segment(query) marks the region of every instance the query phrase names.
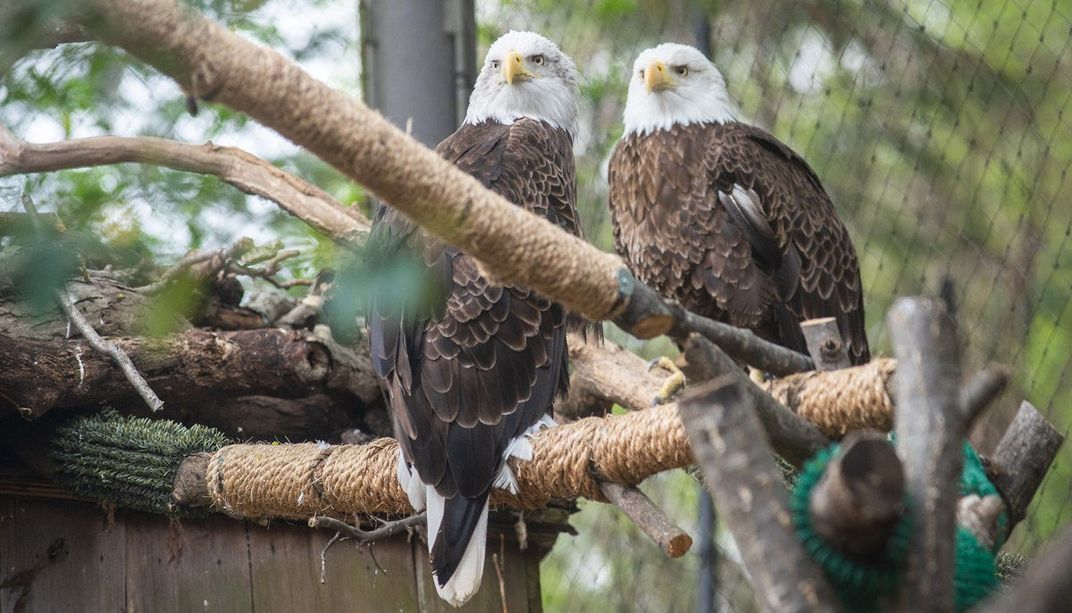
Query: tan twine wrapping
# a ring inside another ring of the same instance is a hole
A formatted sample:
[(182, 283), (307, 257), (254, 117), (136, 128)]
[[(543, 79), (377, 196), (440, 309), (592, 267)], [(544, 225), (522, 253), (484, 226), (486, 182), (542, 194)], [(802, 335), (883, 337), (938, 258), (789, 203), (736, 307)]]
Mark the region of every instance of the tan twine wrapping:
[[(206, 478), (213, 507), (239, 517), (277, 517), (302, 518), (320, 514), (368, 513), (403, 514), (413, 512), (396, 476), (397, 444), (393, 439), (379, 439), (366, 445), (272, 444), (242, 444), (223, 447), (211, 457)], [(692, 461), (685, 435), (675, 406), (669, 405), (627, 415), (587, 419), (538, 432), (532, 439), (534, 459), (530, 462), (511, 461), (520, 487), (519, 497), (497, 490), (492, 498), (495, 505), (529, 509), (543, 507), (551, 500), (581, 496), (604, 501), (593, 473), (623, 484), (637, 484), (652, 474), (688, 465)]]
[(773, 397), (815, 425), (826, 435), (838, 439), (842, 438), (849, 432), (865, 428), (873, 428), (888, 432), (893, 426), (894, 404), (888, 388), (896, 368), (896, 361), (889, 358), (881, 358), (864, 365), (831, 371), (799, 373), (770, 381), (764, 386)]
[[(211, 457), (206, 479), (214, 507), (240, 517), (281, 517), (302, 518), (320, 514), (370, 513), (405, 514), (413, 511), (396, 477), (397, 445), (393, 439), (380, 439), (366, 445), (270, 444), (243, 444), (224, 447)], [(496, 490), (491, 501), (498, 506), (528, 509), (541, 508), (550, 501), (578, 496), (605, 501), (595, 477), (624, 485), (637, 485), (653, 474), (689, 465), (694, 461), (675, 405), (667, 405), (618, 416), (592, 417), (539, 432), (532, 437), (533, 461), (510, 461), (521, 489), (517, 496)], [(887, 388), (895, 367), (894, 360), (880, 359), (866, 365), (835, 371), (803, 373), (774, 381), (766, 385), (775, 397), (835, 439), (849, 431), (864, 428), (890, 429), (894, 409)]]

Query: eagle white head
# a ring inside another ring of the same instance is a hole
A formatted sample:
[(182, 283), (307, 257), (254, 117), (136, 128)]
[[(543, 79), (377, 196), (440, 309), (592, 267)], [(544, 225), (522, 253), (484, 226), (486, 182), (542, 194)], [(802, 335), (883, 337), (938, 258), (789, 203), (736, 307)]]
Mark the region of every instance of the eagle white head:
[(510, 123), (522, 117), (537, 119), (574, 134), (577, 120), (578, 74), (573, 60), (561, 51), (555, 43), (538, 34), (522, 31), (510, 31), (499, 38), (490, 47), (472, 93), (464, 123), (476, 124), (490, 119), (502, 123)]
[(716, 66), (694, 47), (673, 43), (664, 43), (641, 52), (633, 64), (624, 116), (625, 133), (646, 135), (653, 131), (668, 129), (675, 125), (732, 121), (736, 117), (723, 78)]

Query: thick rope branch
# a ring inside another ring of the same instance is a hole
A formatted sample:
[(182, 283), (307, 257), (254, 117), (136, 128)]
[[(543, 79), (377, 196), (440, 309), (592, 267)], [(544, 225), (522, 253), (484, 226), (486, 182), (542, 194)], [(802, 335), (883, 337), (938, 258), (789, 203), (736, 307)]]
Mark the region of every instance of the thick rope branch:
[(369, 229), (369, 222), (356, 211), (350, 212), (323, 190), (241, 149), (211, 144), (194, 145), (161, 138), (104, 136), (42, 144), (28, 143), (19, 139), (5, 127), (0, 124), (0, 177), (132, 162), (166, 167), (183, 171), (213, 175), (246, 193), (266, 198), (336, 241), (346, 243), (363, 240)]

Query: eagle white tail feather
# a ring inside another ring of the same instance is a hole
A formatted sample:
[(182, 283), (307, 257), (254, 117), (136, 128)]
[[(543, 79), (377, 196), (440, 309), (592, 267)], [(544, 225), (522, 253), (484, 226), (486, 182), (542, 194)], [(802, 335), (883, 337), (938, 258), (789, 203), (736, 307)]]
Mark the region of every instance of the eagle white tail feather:
[(421, 480), (414, 470), (406, 461), (402, 453), (401, 449), (399, 449), (397, 461), (397, 477), (411, 504), (415, 511), (420, 512), (425, 508), (426, 504), (425, 492), (427, 487)]
[[(484, 568), (489, 506), (486, 502), (483, 510), (457, 569), (444, 586), (440, 587), (437, 580), (433, 580), (439, 596), (452, 606), (459, 607), (471, 599), (480, 587)], [(426, 486), (428, 533), (427, 541), (429, 552), (431, 552), (443, 518), (445, 498), (437, 493), (433, 486)]]
[(511, 440), (503, 454), (504, 463), (493, 483), (494, 488), (505, 490), (514, 495), (518, 494), (519, 488), (516, 478), (508, 463), (511, 457), (515, 457), (525, 461), (532, 461), (533, 453), (530, 441), (531, 436), (543, 428), (555, 427), (556, 423), (550, 415), (544, 415), (541, 419), (531, 426), (520, 436)]

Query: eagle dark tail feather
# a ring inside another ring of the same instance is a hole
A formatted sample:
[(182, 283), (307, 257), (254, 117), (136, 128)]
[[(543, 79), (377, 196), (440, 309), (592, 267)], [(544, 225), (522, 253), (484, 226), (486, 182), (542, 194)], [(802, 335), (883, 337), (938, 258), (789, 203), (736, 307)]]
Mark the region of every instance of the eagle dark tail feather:
[(431, 562), (437, 590), (441, 597), (453, 606), (459, 606), (469, 600), (479, 589), (483, 573), (488, 517), (488, 499), (490, 491), (477, 498), (467, 498), (459, 494), (447, 499), (435, 492), (434, 488), (428, 487), (428, 520)]

